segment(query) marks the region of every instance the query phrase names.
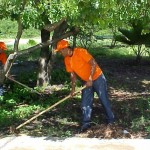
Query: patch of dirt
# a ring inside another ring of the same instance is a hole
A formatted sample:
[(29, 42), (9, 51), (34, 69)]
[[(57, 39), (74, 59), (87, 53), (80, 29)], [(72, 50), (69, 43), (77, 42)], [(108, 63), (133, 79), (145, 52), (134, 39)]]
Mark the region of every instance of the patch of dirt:
[(110, 125), (100, 124), (102, 125), (98, 125), (91, 127), (92, 128), (87, 131), (87, 132), (75, 135), (78, 137), (85, 137), (92, 138), (109, 139), (131, 139), (144, 138), (147, 134), (143, 132), (138, 132), (138, 134), (134, 133), (131, 129), (127, 130), (120, 125), (114, 124)]

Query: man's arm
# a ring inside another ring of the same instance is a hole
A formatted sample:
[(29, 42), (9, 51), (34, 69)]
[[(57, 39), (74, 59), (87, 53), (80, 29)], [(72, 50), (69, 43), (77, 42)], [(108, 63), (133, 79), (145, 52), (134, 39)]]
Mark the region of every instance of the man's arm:
[(4, 69), (4, 65), (0, 59), (0, 87), (2, 85), (5, 79)]
[(93, 82), (92, 79), (95, 72), (97, 63), (96, 62), (93, 57), (92, 59), (89, 59), (91, 60), (87, 63), (89, 63), (91, 67), (91, 71), (90, 74), (89, 79), (86, 84), (87, 87), (92, 86)]
[(6, 76), (7, 76), (10, 70), (11, 66), (17, 55), (16, 51), (15, 53), (9, 55), (6, 62), (4, 66), (4, 71)]
[(0, 61), (0, 66), (3, 66), (3, 64), (1, 60)]
[(73, 96), (75, 91), (76, 81), (76, 74), (73, 72), (71, 72), (71, 84), (72, 88), (71, 92), (71, 96)]

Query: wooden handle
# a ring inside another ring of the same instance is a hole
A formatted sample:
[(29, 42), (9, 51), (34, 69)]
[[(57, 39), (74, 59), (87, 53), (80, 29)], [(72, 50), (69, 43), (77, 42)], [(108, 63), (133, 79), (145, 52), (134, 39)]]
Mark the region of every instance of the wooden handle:
[[(16, 127), (16, 130), (22, 127), (28, 123), (35, 119), (46, 112), (58, 105), (71, 97), (71, 95), (68, 95), (68, 96), (62, 99), (56, 103), (49, 107), (45, 110), (36, 115), (25, 122)], [(83, 86), (83, 87), (76, 91), (74, 94), (75, 95), (86, 87), (87, 86)]]
[(36, 91), (33, 89), (29, 87), (24, 84), (23, 84), (16, 80), (8, 76), (5, 77), (12, 81), (26, 88), (32, 92), (36, 93), (40, 95), (42, 94), (40, 93), (37, 91)]

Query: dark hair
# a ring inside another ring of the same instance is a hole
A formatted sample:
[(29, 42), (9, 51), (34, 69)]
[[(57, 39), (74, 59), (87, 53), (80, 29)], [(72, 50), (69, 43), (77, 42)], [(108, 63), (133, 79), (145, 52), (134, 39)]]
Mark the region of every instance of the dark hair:
[(73, 51), (73, 47), (71, 46), (69, 46), (67, 47)]

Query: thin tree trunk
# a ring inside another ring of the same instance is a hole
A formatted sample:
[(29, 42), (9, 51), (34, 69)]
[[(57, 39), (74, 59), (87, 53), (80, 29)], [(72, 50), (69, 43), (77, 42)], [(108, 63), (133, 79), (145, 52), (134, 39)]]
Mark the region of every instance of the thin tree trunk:
[(77, 35), (74, 35), (73, 38), (73, 48), (77, 47), (76, 46), (76, 43)]
[[(42, 47), (41, 49), (39, 61), (39, 68), (37, 82), (37, 86), (46, 86), (50, 84), (50, 80), (51, 64), (51, 53), (49, 49), (49, 46), (45, 46), (47, 47)], [(45, 42), (47, 42), (49, 40), (50, 36), (50, 32), (44, 29), (42, 29), (41, 32), (41, 37), (42, 43)]]
[(8, 58), (7, 59), (6, 63), (4, 67), (4, 71), (6, 75), (6, 77), (9, 73), (14, 61), (15, 61), (15, 60), (17, 56), (18, 51), (19, 41), (21, 37), (23, 32), (23, 28), (22, 23), (20, 17), (17, 21), (18, 25), (18, 30), (17, 35), (15, 39), (14, 47), (14, 51), (15, 53), (14, 54), (10, 54)]

